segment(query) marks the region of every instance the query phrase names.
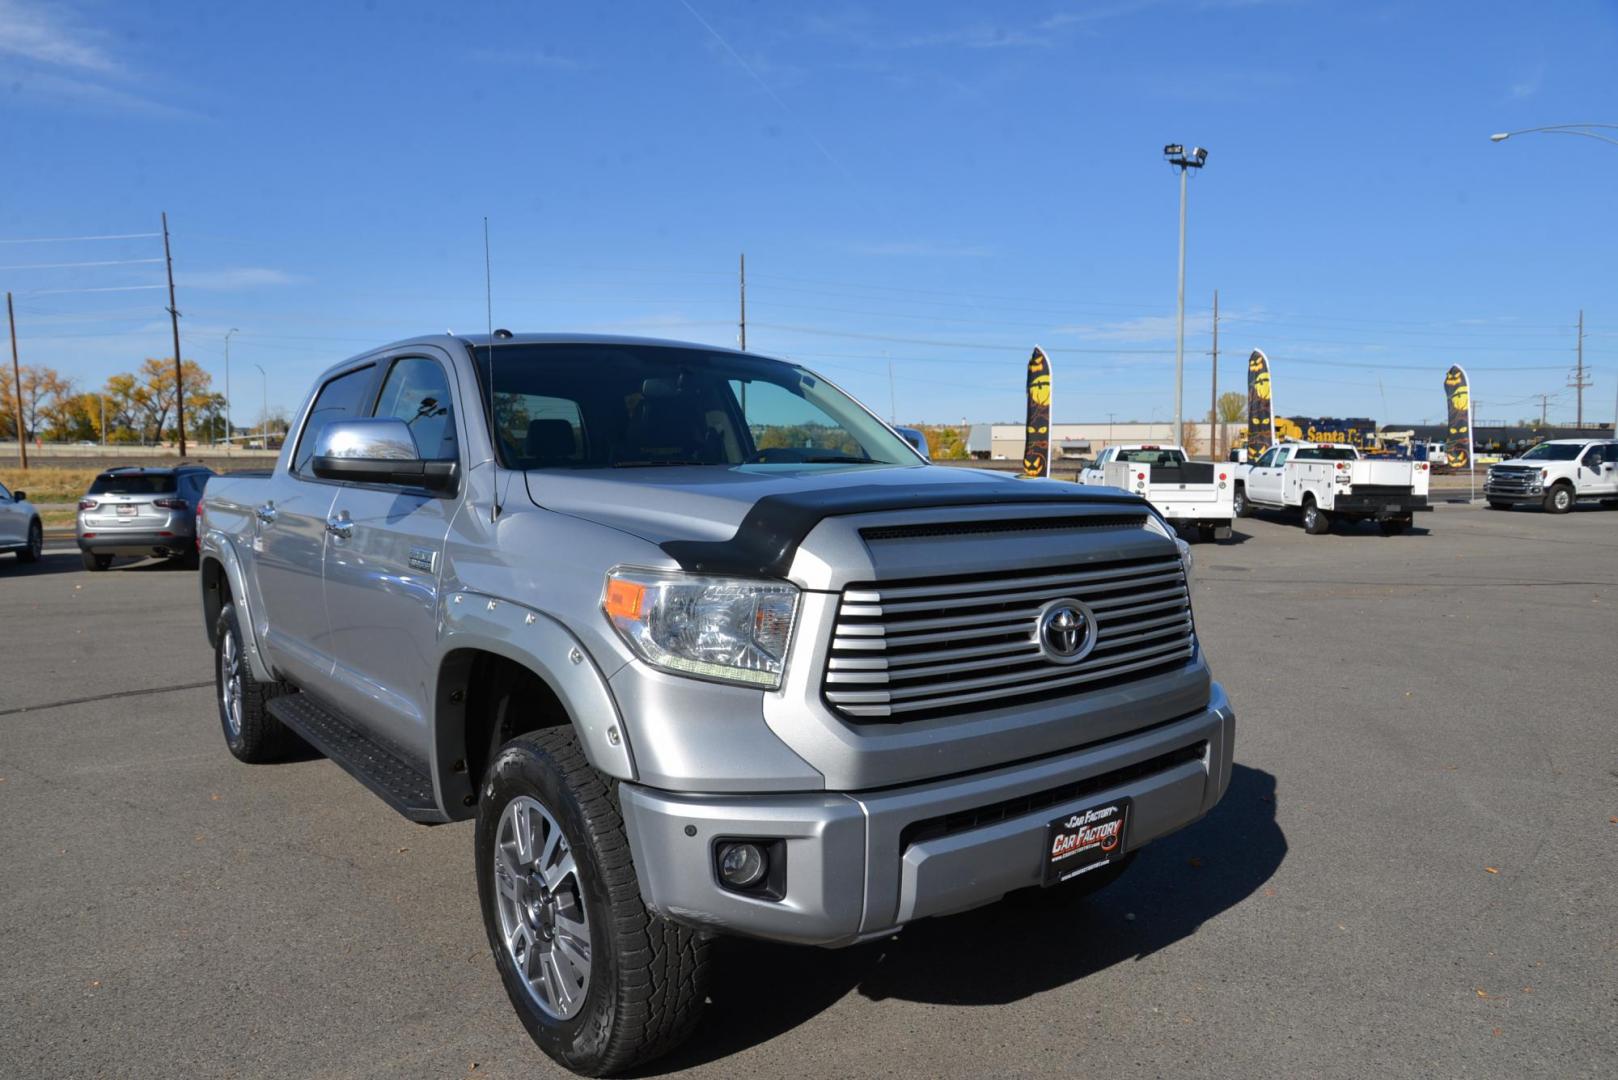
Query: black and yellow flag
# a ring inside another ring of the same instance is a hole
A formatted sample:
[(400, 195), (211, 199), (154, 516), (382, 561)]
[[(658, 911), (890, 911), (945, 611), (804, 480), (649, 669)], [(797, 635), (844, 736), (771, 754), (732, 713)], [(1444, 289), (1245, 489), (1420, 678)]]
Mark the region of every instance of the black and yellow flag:
[(1270, 369), (1268, 359), (1262, 350), (1255, 349), (1250, 356), (1248, 372), (1248, 417), (1246, 445), (1250, 459), (1257, 457), (1276, 442)]
[(1036, 345), (1027, 367), (1026, 394), (1027, 399), (1025, 445), (1023, 461), (1023, 475), (1027, 477), (1048, 477), (1050, 473), (1050, 415), (1052, 395), (1052, 371), (1049, 359), (1040, 347)]
[(1452, 365), (1446, 373), (1444, 382), (1447, 405), (1447, 433), (1445, 443), (1449, 466), (1458, 469), (1469, 468), (1471, 464), (1472, 443), (1471, 428), (1471, 410), (1469, 382), (1466, 372), (1458, 365)]

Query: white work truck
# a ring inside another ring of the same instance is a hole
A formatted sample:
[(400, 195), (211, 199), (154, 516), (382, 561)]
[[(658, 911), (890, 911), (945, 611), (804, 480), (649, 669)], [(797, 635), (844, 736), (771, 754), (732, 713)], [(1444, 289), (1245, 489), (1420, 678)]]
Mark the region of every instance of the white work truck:
[(1540, 504), (1547, 512), (1560, 514), (1571, 511), (1578, 501), (1600, 501), (1606, 508), (1618, 507), (1618, 441), (1584, 439), (1549, 440), (1532, 448), (1520, 457), (1491, 466), (1484, 487), (1485, 498), (1492, 509), (1507, 509), (1520, 504)]
[(1199, 538), (1206, 541), (1229, 538), (1234, 514), (1231, 464), (1191, 461), (1181, 446), (1148, 444), (1127, 444), (1106, 447), (1091, 466), (1082, 471), (1079, 479), (1082, 484), (1115, 487), (1143, 497), (1176, 528), (1186, 531), (1195, 529)]
[(1375, 519), (1386, 534), (1397, 534), (1409, 526), (1414, 512), (1429, 510), (1430, 465), (1426, 462), (1364, 459), (1353, 446), (1288, 441), (1268, 449), (1253, 463), (1236, 465), (1234, 496), (1235, 515), (1246, 518), (1256, 508), (1299, 510), (1306, 531), (1314, 536), (1328, 531), (1334, 520), (1353, 522)]

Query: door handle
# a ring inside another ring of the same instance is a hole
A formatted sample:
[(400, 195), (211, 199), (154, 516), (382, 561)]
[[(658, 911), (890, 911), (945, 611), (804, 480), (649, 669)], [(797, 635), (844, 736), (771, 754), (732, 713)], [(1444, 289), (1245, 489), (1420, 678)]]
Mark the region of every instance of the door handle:
[(347, 512), (343, 511), (336, 517), (328, 518), (325, 529), (336, 538), (346, 540), (352, 538), (354, 528), (354, 524)]
[(258, 520), (265, 525), (269, 525), (275, 522), (277, 514), (272, 500), (255, 509), (255, 514)]

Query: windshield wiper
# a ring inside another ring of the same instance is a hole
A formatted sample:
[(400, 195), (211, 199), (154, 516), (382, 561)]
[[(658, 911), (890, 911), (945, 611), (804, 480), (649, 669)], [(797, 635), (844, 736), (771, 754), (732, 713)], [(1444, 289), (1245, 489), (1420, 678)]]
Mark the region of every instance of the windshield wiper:
[(801, 458), (797, 463), (806, 463), (810, 464), (821, 463), (856, 463), (860, 464), (875, 463), (875, 459), (867, 457), (858, 457), (846, 455), (824, 455)]

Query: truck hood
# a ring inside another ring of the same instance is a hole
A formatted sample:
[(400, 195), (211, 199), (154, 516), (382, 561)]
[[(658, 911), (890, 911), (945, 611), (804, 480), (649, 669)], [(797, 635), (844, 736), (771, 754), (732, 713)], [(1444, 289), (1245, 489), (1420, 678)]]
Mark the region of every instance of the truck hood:
[[(802, 466), (758, 465), (535, 471), (524, 474), (529, 495), (535, 505), (615, 528), (661, 546), (685, 565), (713, 570), (770, 572), (816, 520), (829, 516), (904, 508), (1038, 502), (1082, 503), (1121, 502), (1144, 506), (1142, 500), (1120, 491), (1047, 480), (1022, 480), (1008, 473), (917, 464), (913, 466)], [(750, 551), (720, 550), (740, 540)]]

